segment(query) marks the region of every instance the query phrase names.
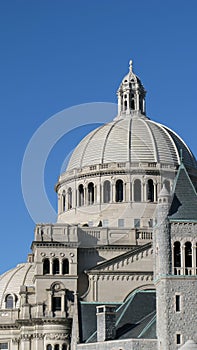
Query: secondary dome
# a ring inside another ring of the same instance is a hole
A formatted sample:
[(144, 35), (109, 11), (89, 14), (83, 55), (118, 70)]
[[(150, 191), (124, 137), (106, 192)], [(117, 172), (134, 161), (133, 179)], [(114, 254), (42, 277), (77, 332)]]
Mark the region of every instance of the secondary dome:
[(196, 162), (195, 158), (190, 150), (180, 137), (168, 128), (147, 118), (146, 116), (136, 112), (137, 113), (118, 117), (113, 121), (98, 128), (87, 135), (79, 144), (74, 151), (68, 165), (67, 170), (80, 169), (84, 167), (100, 164), (125, 162), (132, 166), (132, 163), (158, 163), (162, 165), (178, 166), (181, 161), (181, 156), (186, 167), (191, 168), (196, 168)]
[(23, 263), (18, 265), (14, 268), (6, 272), (2, 275), (0, 277), (0, 308), (5, 308), (6, 297), (9, 295), (14, 296), (15, 298), (16, 303), (16, 307), (19, 307), (20, 301), (20, 290), (21, 286), (32, 286), (34, 285), (33, 281), (34, 275), (34, 263)]

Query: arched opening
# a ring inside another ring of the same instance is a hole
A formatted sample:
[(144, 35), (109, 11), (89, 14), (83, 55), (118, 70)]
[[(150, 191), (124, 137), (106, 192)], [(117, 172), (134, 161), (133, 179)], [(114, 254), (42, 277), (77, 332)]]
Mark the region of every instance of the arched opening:
[(70, 187), (68, 190), (68, 209), (72, 209), (72, 190)]
[(110, 181), (106, 180), (104, 183), (103, 188), (103, 202), (105, 203), (109, 203), (111, 199), (111, 186)]
[(5, 304), (6, 309), (13, 309), (14, 305), (14, 300), (12, 295), (10, 294), (9, 293), (6, 297)]
[(174, 251), (174, 274), (180, 274), (180, 269), (179, 269), (181, 266), (181, 247), (180, 242), (176, 241), (174, 244), (174, 249), (173, 247)]
[(67, 348), (66, 344), (63, 344), (62, 346), (62, 350), (67, 350)]
[(123, 200), (123, 181), (119, 179), (119, 180), (116, 181), (116, 202), (122, 202)]
[(63, 212), (66, 211), (66, 196), (65, 191), (63, 191), (62, 196), (62, 210)]
[(54, 350), (59, 350), (59, 346), (60, 345), (56, 344), (55, 343)]
[(58, 259), (54, 259), (53, 262), (53, 274), (59, 274), (60, 270), (59, 269), (59, 260)]
[(141, 202), (141, 181), (138, 179), (137, 178), (134, 182), (134, 201), (137, 202)]
[(43, 265), (43, 275), (49, 274), (50, 272), (50, 262), (48, 258), (46, 258), (45, 260), (44, 258)]
[(131, 94), (131, 109), (134, 110), (135, 110), (135, 105), (134, 94)]
[(88, 204), (91, 205), (94, 203), (94, 185), (91, 181), (88, 185)]
[(154, 187), (153, 180), (151, 179), (149, 179), (147, 185), (147, 200), (151, 202), (154, 202)]
[(192, 246), (191, 242), (186, 242), (185, 245), (185, 274), (191, 274), (190, 269), (192, 266)]
[(164, 180), (164, 183), (166, 188), (170, 195), (171, 190), (170, 187), (170, 181), (168, 180)]
[(78, 202), (79, 206), (83, 206), (84, 204), (84, 188), (82, 184), (80, 185), (79, 186), (78, 190), (79, 200), (79, 204)]
[(46, 348), (46, 350), (52, 350), (52, 345), (50, 344), (48, 344)]
[(62, 265), (62, 273), (65, 274), (69, 274), (69, 263), (68, 259), (64, 259)]

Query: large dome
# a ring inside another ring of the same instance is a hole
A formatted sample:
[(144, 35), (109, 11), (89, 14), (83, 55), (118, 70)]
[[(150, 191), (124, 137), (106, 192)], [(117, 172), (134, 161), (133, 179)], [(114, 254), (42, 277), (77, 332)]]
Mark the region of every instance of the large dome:
[(197, 161), (188, 147), (178, 135), (166, 126), (151, 120), (146, 115), (145, 90), (139, 78), (133, 72), (131, 61), (129, 72), (123, 79), (117, 92), (118, 98), (118, 113), (115, 119), (89, 133), (79, 144), (75, 149), (71, 157), (66, 170), (59, 178), (56, 188), (58, 195), (58, 222), (65, 222), (69, 224), (81, 224), (91, 226), (103, 225), (109, 227), (119, 227), (136, 228), (137, 224), (140, 228), (147, 229), (153, 225), (158, 196), (164, 183), (170, 194), (172, 192), (174, 181), (179, 165), (183, 162), (196, 188), (197, 185)]
[(170, 129), (160, 124), (153, 121), (141, 114), (135, 113), (123, 117), (117, 118), (113, 121), (98, 128), (87, 135), (79, 144), (74, 151), (68, 165), (67, 170), (78, 169), (92, 165), (124, 162), (132, 165), (132, 163), (154, 163), (175, 166), (179, 166), (181, 156), (186, 167), (191, 168), (196, 168), (196, 161), (192, 153), (183, 140)]

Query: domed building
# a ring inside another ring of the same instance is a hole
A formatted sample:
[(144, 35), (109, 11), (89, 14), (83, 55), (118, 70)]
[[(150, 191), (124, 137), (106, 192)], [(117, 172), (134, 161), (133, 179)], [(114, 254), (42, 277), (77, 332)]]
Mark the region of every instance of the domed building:
[(118, 114), (115, 119), (89, 133), (79, 144), (73, 152), (66, 170), (59, 178), (56, 187), (58, 202), (58, 218), (55, 224), (37, 224), (32, 249), (32, 253), (28, 255), (28, 262), (20, 265), (0, 276), (0, 349), (25, 350), (108, 350), (120, 349), (173, 350), (180, 348), (189, 349), (197, 343), (196, 325), (197, 255), (196, 251), (197, 245), (197, 162), (191, 151), (181, 138), (169, 128), (150, 119), (146, 114), (145, 98), (146, 92), (140, 80), (133, 72), (132, 61), (130, 61), (129, 73), (124, 77), (117, 92), (118, 100)]

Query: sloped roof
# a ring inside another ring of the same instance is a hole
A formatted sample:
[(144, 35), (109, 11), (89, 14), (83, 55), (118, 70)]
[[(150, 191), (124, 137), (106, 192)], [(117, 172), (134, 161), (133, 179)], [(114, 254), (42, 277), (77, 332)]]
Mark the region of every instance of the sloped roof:
[(80, 324), (81, 342), (92, 343), (97, 341), (96, 318), (96, 306), (107, 304), (108, 305), (112, 304), (117, 306), (116, 315), (116, 339), (140, 338), (155, 339), (156, 337), (156, 324), (155, 320), (156, 308), (156, 294), (154, 290), (137, 290), (130, 295), (121, 305), (117, 303), (90, 303), (80, 302), (79, 308)]
[(193, 350), (196, 350), (197, 348), (197, 342), (196, 344), (193, 340), (189, 340), (179, 349), (182, 350), (191, 350), (189, 349)]
[(178, 171), (175, 182), (174, 186), (174, 190), (173, 192), (174, 194), (171, 206), (169, 213), (169, 218), (172, 220), (193, 220), (197, 221), (197, 195), (195, 189), (191, 180), (184, 165), (182, 164), (181, 164)]
[(150, 242), (143, 245), (137, 246), (136, 246), (129, 251), (103, 262), (93, 267), (87, 271), (85, 272), (90, 273), (95, 272), (95, 273), (100, 271), (105, 270), (109, 267), (131, 257), (143, 252), (151, 248), (152, 247), (152, 243)]

